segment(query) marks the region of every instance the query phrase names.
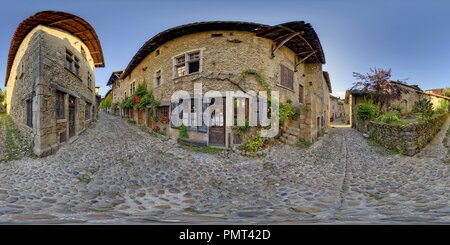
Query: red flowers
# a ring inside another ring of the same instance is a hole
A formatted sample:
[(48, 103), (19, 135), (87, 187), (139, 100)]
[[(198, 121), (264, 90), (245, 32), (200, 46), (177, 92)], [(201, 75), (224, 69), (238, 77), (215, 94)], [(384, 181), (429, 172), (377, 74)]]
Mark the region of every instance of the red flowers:
[(169, 122), (169, 120), (167, 116), (164, 116), (161, 112), (158, 116), (158, 121), (164, 124), (168, 124)]
[(159, 127), (159, 126), (155, 124), (154, 126), (153, 124), (153, 132), (158, 132), (160, 128)]
[(139, 104), (140, 102), (140, 97), (139, 96), (135, 96), (134, 100), (135, 104)]

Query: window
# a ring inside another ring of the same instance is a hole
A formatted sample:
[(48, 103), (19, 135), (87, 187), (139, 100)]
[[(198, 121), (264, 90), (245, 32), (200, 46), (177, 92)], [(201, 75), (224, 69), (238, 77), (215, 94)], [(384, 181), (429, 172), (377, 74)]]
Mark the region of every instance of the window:
[[(247, 98), (234, 98), (234, 124), (236, 126), (245, 126), (247, 120), (248, 121), (249, 119), (249, 99)], [(241, 120), (246, 120), (243, 122), (239, 121)]]
[(89, 88), (92, 88), (93, 83), (92, 76), (91, 72), (88, 71), (87, 80), (87, 84)]
[(135, 92), (136, 86), (135, 82), (132, 82), (130, 85), (130, 95), (131, 95)]
[(86, 103), (85, 108), (85, 120), (90, 120), (91, 118), (91, 110), (92, 106), (91, 103)]
[(78, 58), (73, 55), (73, 53), (66, 49), (66, 59), (65, 66), (66, 68), (74, 73), (78, 76), (80, 76), (80, 66), (79, 62), (80, 62)]
[(280, 69), (280, 84), (283, 86), (292, 90), (295, 88), (293, 86), (294, 82), (294, 72), (285, 66), (281, 64)]
[(64, 111), (64, 100), (65, 94), (61, 92), (57, 91), (56, 94), (56, 103), (55, 105), (56, 119), (63, 119), (65, 118)]
[(186, 72), (185, 61), (185, 57), (184, 55), (175, 59), (175, 77), (179, 77), (184, 76)]
[(187, 61), (188, 67), (188, 74), (190, 74), (194, 73), (199, 72), (200, 68), (200, 52), (196, 52), (188, 54), (188, 63)]
[(66, 132), (61, 132), (59, 135), (60, 143), (62, 143), (66, 142)]
[(80, 70), (79, 59), (75, 57), (74, 66), (74, 73), (79, 76), (80, 76)]
[(300, 103), (304, 103), (304, 89), (303, 85), (299, 85), (299, 101)]
[(157, 71), (155, 75), (155, 82), (157, 87), (160, 86), (161, 82), (161, 71)]
[(159, 114), (162, 118), (163, 117), (169, 118), (169, 106), (162, 106), (158, 107), (158, 116)]
[(66, 60), (65, 67), (70, 70), (72, 70), (73, 62), (74, 62), (73, 59), (73, 55), (70, 51), (66, 50)]
[[(183, 99), (180, 99), (178, 103), (171, 103), (171, 108), (172, 112), (177, 106), (183, 106), (183, 110), (179, 112), (179, 119), (181, 119), (183, 123), (187, 126), (187, 130), (190, 131), (206, 133), (208, 129), (205, 122), (204, 122), (199, 114), (199, 118), (196, 117), (198, 113), (201, 114), (201, 113), (205, 111), (208, 105), (207, 103), (202, 103), (200, 108), (197, 109), (196, 99), (192, 98), (190, 100), (190, 106), (187, 101), (183, 105)], [(174, 125), (170, 121), (171, 128), (179, 128)], [(195, 123), (195, 121), (197, 126), (191, 126)]]
[(28, 99), (27, 101), (26, 99), (26, 115), (27, 115), (26, 119), (26, 123), (28, 127), (32, 128), (33, 126), (33, 118), (32, 105), (33, 101), (32, 99)]
[(187, 53), (179, 56), (175, 58), (174, 65), (174, 76), (175, 78), (195, 73), (200, 72), (200, 51), (194, 51), (196, 52)]

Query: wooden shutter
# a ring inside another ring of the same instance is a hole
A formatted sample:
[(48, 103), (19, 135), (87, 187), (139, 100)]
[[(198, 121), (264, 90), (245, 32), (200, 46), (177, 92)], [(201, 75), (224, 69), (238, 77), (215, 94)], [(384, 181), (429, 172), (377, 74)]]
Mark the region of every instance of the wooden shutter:
[(280, 65), (280, 84), (283, 86), (293, 90), (294, 78), (293, 80), (294, 74), (294, 72), (285, 66), (284, 65)]

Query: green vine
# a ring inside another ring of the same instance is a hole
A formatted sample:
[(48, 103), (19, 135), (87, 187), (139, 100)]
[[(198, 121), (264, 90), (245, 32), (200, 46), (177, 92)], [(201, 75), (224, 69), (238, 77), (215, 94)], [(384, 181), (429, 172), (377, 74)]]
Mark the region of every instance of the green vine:
[(249, 76), (254, 76), (256, 79), (258, 81), (265, 91), (267, 91), (269, 97), (271, 91), (270, 87), (268, 83), (264, 77), (258, 70), (249, 68), (249, 69), (244, 70), (239, 76), (232, 80), (237, 84), (238, 84), (243, 80)]
[[(118, 104), (118, 107), (122, 109), (127, 109), (136, 108), (140, 110), (143, 110), (149, 107), (153, 120), (156, 121), (158, 117), (157, 113), (157, 109), (160, 104), (161, 100), (156, 98), (155, 97), (152, 91), (153, 90), (147, 89), (147, 84), (145, 80), (144, 79), (143, 83), (139, 84), (136, 90), (130, 97), (123, 101)], [(135, 98), (137, 95), (139, 98), (139, 103), (136, 103)]]

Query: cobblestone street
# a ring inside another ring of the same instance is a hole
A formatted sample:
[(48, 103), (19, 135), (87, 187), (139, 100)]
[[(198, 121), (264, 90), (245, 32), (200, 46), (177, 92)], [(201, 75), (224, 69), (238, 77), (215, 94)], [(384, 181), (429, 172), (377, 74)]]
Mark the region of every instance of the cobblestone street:
[[(270, 149), (265, 157), (248, 158), (229, 152), (217, 154), (196, 153), (180, 148), (175, 141), (152, 136), (123, 119), (102, 113), (97, 123), (86, 131), (74, 142), (61, 148), (55, 155), (40, 159), (26, 159), (0, 164), (0, 223), (212, 223), (264, 223), (287, 224), (314, 223), (411, 223), (450, 223), (450, 165), (444, 161), (449, 151), (443, 144), (446, 130), (442, 130), (420, 155), (414, 157), (408, 157), (388, 152), (380, 147), (370, 146), (360, 133), (350, 128), (334, 128), (324, 137), (307, 150), (285, 145), (278, 145)], [(443, 127), (448, 128), (450, 120)]]

